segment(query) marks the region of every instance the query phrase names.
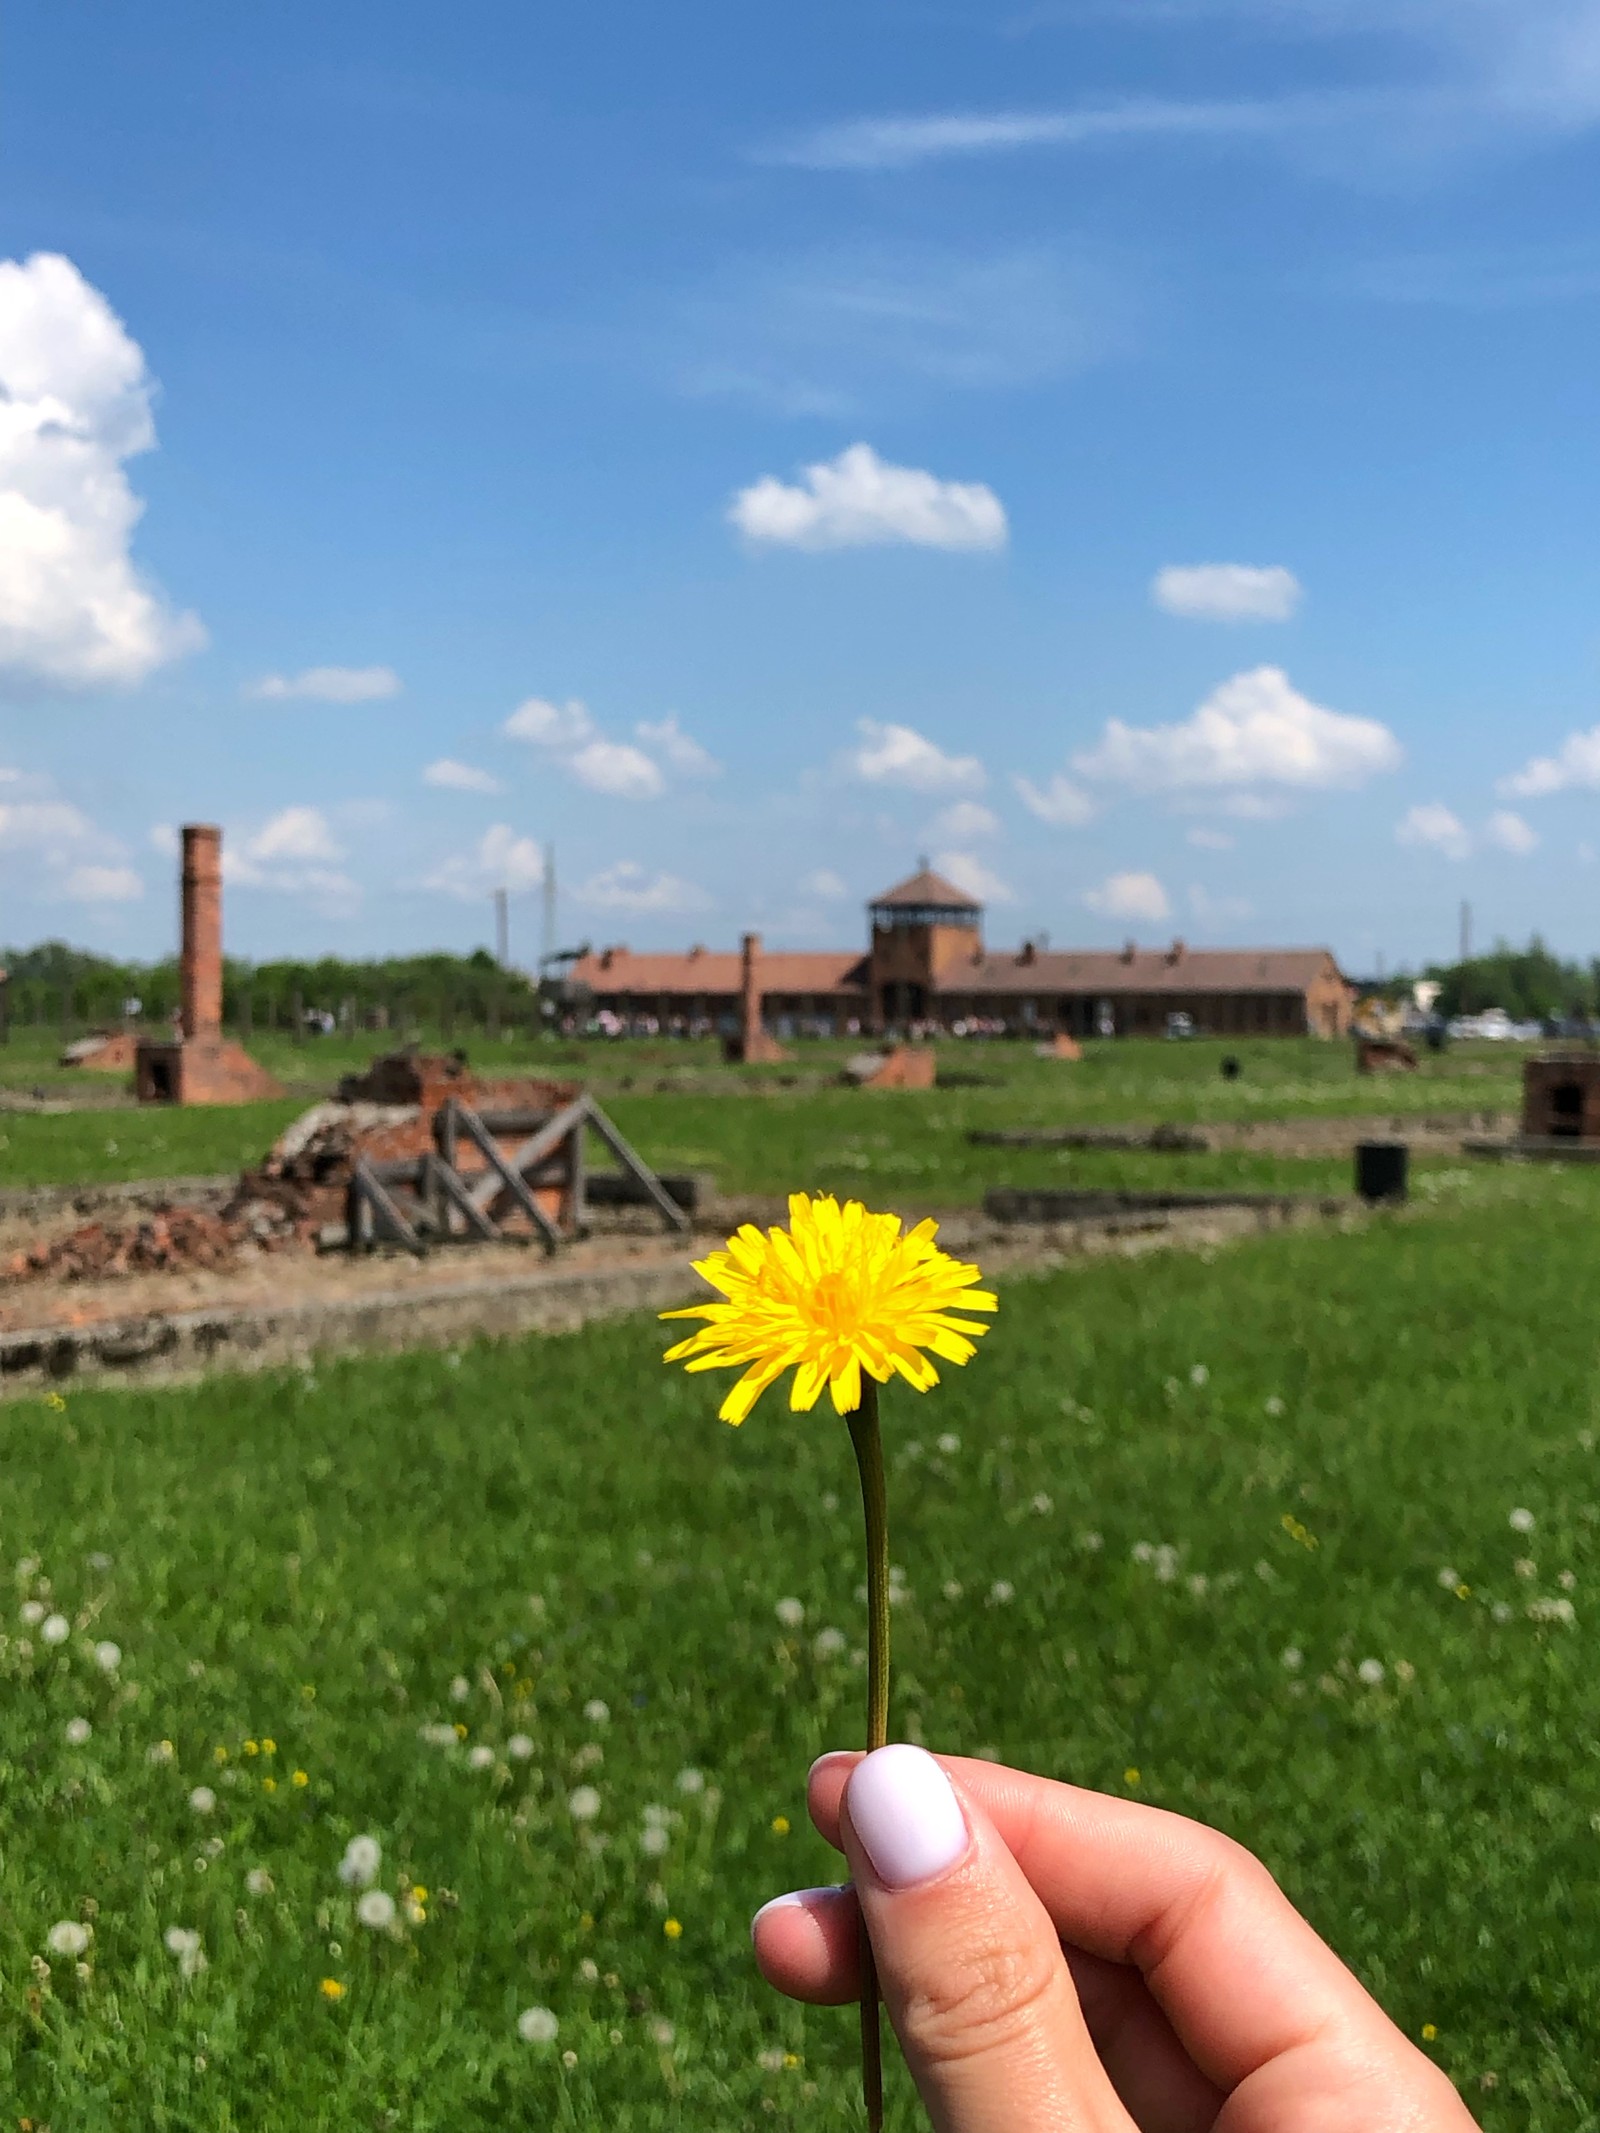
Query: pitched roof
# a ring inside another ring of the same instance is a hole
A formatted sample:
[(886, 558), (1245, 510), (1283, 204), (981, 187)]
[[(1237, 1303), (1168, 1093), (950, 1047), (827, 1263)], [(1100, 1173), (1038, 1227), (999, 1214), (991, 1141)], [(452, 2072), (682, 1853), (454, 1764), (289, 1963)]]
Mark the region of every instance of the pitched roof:
[[(742, 984), (741, 956), (737, 952), (634, 953), (621, 946), (587, 955), (572, 965), (567, 976), (573, 983), (587, 986), (597, 997), (622, 994), (649, 997), (737, 996)], [(757, 958), (757, 980), (764, 994), (820, 995), (845, 991), (864, 991), (867, 976), (860, 950), (789, 952), (763, 950)]]
[(925, 868), (872, 900), (872, 907), (945, 907), (966, 910), (982, 910), (981, 903), (931, 869)]
[(939, 990), (947, 994), (991, 993), (1011, 995), (1065, 993), (1112, 997), (1131, 993), (1160, 994), (1303, 992), (1328, 970), (1340, 976), (1333, 954), (1325, 949), (1181, 949), (1174, 950), (1090, 951), (988, 953), (946, 971)]

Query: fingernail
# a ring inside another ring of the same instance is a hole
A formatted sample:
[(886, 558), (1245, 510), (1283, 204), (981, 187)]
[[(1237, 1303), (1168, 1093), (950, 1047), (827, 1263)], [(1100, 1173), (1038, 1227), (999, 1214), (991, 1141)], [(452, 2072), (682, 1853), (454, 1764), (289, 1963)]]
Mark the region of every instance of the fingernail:
[(970, 1840), (961, 1807), (939, 1763), (925, 1751), (905, 1743), (879, 1749), (862, 1760), (850, 1779), (846, 1796), (850, 1820), (880, 1880), (892, 1889), (903, 1890), (929, 1880), (949, 1869), (964, 1855)]
[(797, 1908), (810, 1912), (837, 1900), (844, 1892), (841, 1886), (828, 1886), (801, 1890), (780, 1895), (763, 1905), (752, 1919), (751, 1928), (753, 1938), (763, 1919), (778, 1911)]
[(818, 1757), (812, 1765), (808, 1774), (808, 1782), (830, 1766), (837, 1764), (850, 1764), (859, 1760), (859, 1751), (827, 1751)]

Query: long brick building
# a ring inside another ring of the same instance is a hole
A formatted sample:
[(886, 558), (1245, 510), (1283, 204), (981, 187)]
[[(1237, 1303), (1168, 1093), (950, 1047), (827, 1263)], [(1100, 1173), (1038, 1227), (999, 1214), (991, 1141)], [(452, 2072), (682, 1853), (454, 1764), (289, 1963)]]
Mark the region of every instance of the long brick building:
[[(1054, 950), (1029, 942), (1006, 952), (984, 947), (981, 904), (926, 867), (872, 902), (867, 950), (767, 952), (750, 936), (765, 1025), (778, 1036), (875, 1032), (911, 1027), (1031, 1035), (1163, 1035), (1172, 1015), (1187, 1014), (1200, 1033), (1340, 1037), (1349, 1030), (1354, 991), (1328, 949), (1193, 949), (1178, 939), (1165, 949)], [(617, 945), (589, 953), (571, 968), (571, 981), (625, 1028), (732, 1033), (740, 1021), (742, 952), (635, 953)]]

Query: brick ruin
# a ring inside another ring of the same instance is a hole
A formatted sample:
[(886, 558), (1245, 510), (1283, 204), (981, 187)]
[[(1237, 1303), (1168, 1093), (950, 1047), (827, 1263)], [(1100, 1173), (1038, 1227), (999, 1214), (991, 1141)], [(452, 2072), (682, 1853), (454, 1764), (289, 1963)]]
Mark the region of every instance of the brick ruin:
[(1600, 1142), (1600, 1056), (1592, 1055), (1551, 1055), (1529, 1059), (1524, 1065), (1522, 1135), (1527, 1140), (1568, 1140)]
[(242, 1047), (223, 1036), (222, 834), (219, 827), (189, 824), (182, 829), (181, 918), (181, 1034), (171, 1039), (140, 1039), (134, 1057), (135, 1091), (139, 1101), (186, 1104), (238, 1104), (284, 1095), (284, 1090)]

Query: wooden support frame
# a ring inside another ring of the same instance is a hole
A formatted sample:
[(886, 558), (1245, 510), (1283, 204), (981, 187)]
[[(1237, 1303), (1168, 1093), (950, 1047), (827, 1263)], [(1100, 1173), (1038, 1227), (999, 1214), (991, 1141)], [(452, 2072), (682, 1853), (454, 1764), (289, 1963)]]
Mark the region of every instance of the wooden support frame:
[[(448, 1099), (445, 1110), (453, 1115), (453, 1126), (475, 1145), (489, 1167), (488, 1174), (470, 1189), (474, 1201), (486, 1213), (503, 1190), (525, 1212), (549, 1254), (559, 1249), (560, 1234), (532, 1193), (516, 1161), (506, 1158), (478, 1115), (452, 1097)], [(549, 1139), (553, 1148), (561, 1136), (551, 1133), (565, 1114), (558, 1114), (534, 1141)], [(517, 1151), (520, 1161), (528, 1161), (525, 1151)]]
[(353, 1242), (373, 1243), (380, 1227), (415, 1256), (424, 1256), (426, 1248), (417, 1231), (368, 1160), (358, 1156), (351, 1179), (348, 1227)]

